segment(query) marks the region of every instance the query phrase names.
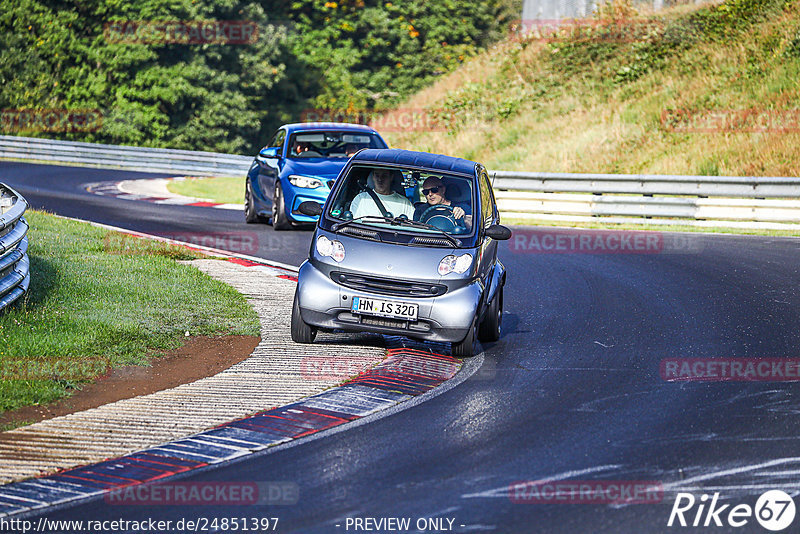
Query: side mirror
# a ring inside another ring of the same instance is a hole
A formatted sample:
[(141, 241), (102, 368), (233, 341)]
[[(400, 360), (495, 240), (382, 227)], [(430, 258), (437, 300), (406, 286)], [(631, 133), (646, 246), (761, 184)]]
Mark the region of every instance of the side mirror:
[(512, 233), (510, 229), (504, 226), (498, 224), (494, 224), (485, 229), (484, 234), (486, 236), (496, 240), (507, 240), (511, 237)]
[(301, 214), (309, 216), (317, 216), (321, 215), (323, 211), (322, 206), (318, 202), (312, 201), (304, 201), (299, 205), (297, 209)]
[(279, 147), (266, 147), (259, 152), (259, 156), (266, 159), (280, 159), (279, 151)]

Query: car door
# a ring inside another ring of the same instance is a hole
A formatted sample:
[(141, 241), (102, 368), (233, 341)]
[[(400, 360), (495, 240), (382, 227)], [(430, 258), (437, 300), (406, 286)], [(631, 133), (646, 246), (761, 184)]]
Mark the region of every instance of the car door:
[(259, 185), (264, 197), (271, 203), (276, 181), (280, 173), (282, 167), (284, 154), (283, 146), (286, 138), (286, 129), (279, 129), (265, 148), (277, 148), (280, 158), (264, 158), (259, 156), (257, 159), (259, 166), (259, 174), (258, 179)]
[(484, 230), (490, 226), (499, 222), (499, 215), (493, 195), (487, 172), (483, 166), (479, 165), (476, 169), (476, 173), (478, 177), (478, 186), (480, 197), (480, 216), (475, 223), (480, 225), (478, 229), (480, 237), (479, 248), (479, 260), (478, 269), (479, 275), (484, 284), (484, 287), (488, 287), (491, 280), (497, 253), (497, 241), (484, 235)]

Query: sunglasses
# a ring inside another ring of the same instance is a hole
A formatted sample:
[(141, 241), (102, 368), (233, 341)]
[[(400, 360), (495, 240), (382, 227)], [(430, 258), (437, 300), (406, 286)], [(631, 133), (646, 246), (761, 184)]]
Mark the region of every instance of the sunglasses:
[(438, 193), (440, 189), (440, 188), (438, 185), (437, 187), (433, 187), (428, 189), (422, 189), (422, 193), (426, 196), (431, 193)]

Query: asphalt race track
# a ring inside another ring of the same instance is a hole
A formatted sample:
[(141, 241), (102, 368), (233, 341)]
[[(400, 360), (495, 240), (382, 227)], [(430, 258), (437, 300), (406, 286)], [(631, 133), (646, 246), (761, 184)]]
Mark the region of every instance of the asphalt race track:
[[(45, 514), (50, 519), (164, 519), (279, 517), (278, 532), (367, 532), (346, 518), (410, 518), (413, 533), (419, 518), (449, 518), (438, 528), (423, 531), (488, 532), (767, 532), (752, 516), (740, 529), (728, 525), (728, 511), (737, 504), (754, 506), (761, 493), (776, 488), (796, 497), (800, 492), (800, 384), (795, 381), (668, 381), (661, 377), (661, 360), (687, 358), (800, 359), (800, 239), (691, 234), (658, 236), (679, 243), (669, 250), (617, 253), (578, 250), (546, 253), (528, 247), (532, 229), (514, 227), (516, 237), (501, 247), (501, 258), (508, 269), (502, 339), (485, 347), (484, 366), (462, 384), (417, 406), (344, 431), (303, 440), (221, 467), (195, 472), (179, 481), (289, 481), (300, 490), (296, 504), (253, 506), (136, 506), (111, 504), (97, 499)], [(82, 183), (137, 177), (132, 172), (5, 163), (0, 164), (0, 180), (19, 190), (35, 208), (146, 232), (256, 231), (260, 237), (257, 255), (296, 265), (305, 257), (311, 233), (305, 231), (275, 233), (270, 227), (245, 225), (241, 213), (205, 208), (149, 204), (87, 194)], [(525, 500), (510, 485), (525, 481), (570, 481), (657, 482), (664, 492), (657, 500), (640, 504)], [(724, 526), (667, 527), (677, 492), (691, 493), (699, 501), (685, 516), (693, 522), (702, 494), (720, 493), (719, 505), (730, 505), (719, 517)], [(800, 532), (800, 516), (785, 532)]]

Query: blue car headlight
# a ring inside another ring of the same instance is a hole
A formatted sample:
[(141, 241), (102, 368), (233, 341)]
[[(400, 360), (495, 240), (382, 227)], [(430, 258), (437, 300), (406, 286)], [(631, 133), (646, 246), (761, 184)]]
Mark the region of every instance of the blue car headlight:
[(316, 178), (300, 175), (289, 175), (288, 178), (289, 182), (294, 186), (302, 188), (314, 189), (318, 188), (322, 186), (322, 181)]

